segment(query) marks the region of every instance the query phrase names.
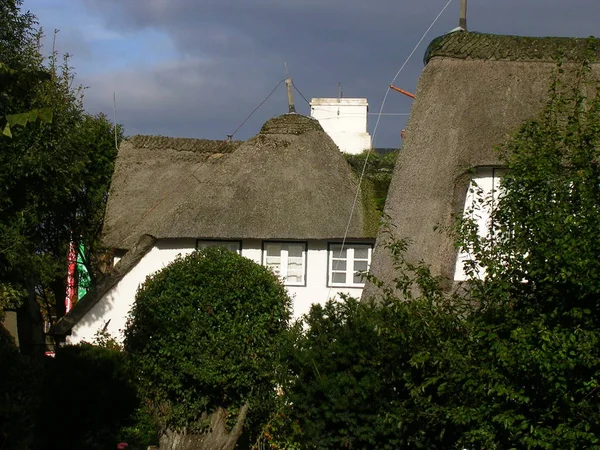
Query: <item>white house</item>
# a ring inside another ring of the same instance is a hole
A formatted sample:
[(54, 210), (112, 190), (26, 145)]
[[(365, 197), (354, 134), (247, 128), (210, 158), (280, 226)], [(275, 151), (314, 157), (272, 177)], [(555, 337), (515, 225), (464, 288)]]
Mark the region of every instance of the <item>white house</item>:
[[(359, 298), (364, 283), (359, 273), (369, 268), (378, 217), (368, 193), (358, 191), (357, 179), (338, 148), (315, 119), (295, 114), (287, 114), (267, 121), (258, 135), (245, 142), (219, 142), (195, 139), (136, 136), (124, 142), (119, 150), (109, 196), (103, 233), (104, 244), (116, 250), (117, 262), (110, 276), (104, 280), (52, 328), (51, 334), (65, 337), (70, 344), (92, 339), (97, 331), (103, 329), (117, 337), (121, 336), (138, 287), (147, 277), (164, 267), (177, 257), (209, 245), (221, 245), (271, 269), (281, 277), (293, 300), (294, 317), (307, 313), (312, 303), (322, 303), (342, 292)], [(359, 199), (351, 219), (350, 215), (355, 198)]]
[(368, 119), (368, 103), (366, 98), (312, 98), (310, 103), (311, 109), (311, 116), (319, 121), (324, 130), (333, 140), (343, 152), (353, 154), (358, 154), (367, 149), (371, 149), (371, 137), (367, 130)]

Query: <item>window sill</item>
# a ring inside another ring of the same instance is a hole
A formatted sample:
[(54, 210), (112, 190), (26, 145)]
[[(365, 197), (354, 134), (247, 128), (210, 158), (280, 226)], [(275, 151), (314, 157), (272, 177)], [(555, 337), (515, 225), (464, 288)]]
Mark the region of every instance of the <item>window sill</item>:
[(328, 284), (327, 287), (332, 288), (364, 288), (365, 284), (366, 283), (362, 283), (360, 284)]

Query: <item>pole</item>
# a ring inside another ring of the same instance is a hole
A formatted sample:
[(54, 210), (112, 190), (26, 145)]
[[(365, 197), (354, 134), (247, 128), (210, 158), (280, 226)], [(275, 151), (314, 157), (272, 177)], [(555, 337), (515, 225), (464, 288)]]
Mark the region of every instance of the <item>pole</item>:
[(286, 75), (287, 77), (285, 81), (286, 86), (287, 90), (288, 102), (288, 112), (291, 113), (296, 113), (296, 112), (293, 95), (293, 83), (288, 71), (287, 64), (288, 63), (284, 63), (286, 71)]
[(292, 87), (293, 86), (291, 78), (288, 77), (286, 80), (287, 93), (288, 99), (288, 112), (291, 113), (296, 113), (294, 102)]
[(413, 99), (415, 99), (415, 95), (403, 89), (390, 85), (389, 88), (400, 93), (409, 97)]
[(467, 0), (461, 0), (461, 5), (459, 22), (459, 26), (465, 30), (466, 32), (467, 30)]

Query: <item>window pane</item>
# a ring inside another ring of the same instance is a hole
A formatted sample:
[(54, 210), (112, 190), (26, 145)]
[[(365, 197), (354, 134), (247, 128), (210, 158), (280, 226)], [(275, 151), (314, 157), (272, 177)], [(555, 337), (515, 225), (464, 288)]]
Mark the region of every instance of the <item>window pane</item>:
[(299, 271), (288, 271), (287, 278), (286, 276), (286, 281), (292, 283), (303, 283), (303, 273)]
[(225, 247), (230, 251), (235, 253), (239, 253), (240, 251), (240, 244), (237, 242), (227, 242)]
[(270, 243), (266, 243), (265, 246), (267, 256), (280, 256), (281, 252), (281, 246), (280, 244)]
[(363, 277), (363, 275), (359, 273), (355, 273), (353, 277), (353, 283), (357, 284), (362, 283), (364, 282)]
[(266, 243), (265, 246), (266, 257), (265, 258), (265, 265), (272, 270), (278, 277), (281, 273), (281, 245), (272, 243)]
[(303, 258), (301, 257), (288, 257), (288, 268), (296, 268), (300, 267), (300, 269), (303, 265)]
[(366, 272), (368, 268), (368, 262), (366, 261), (354, 261), (354, 271), (364, 271)]
[(288, 251), (288, 256), (291, 257), (297, 257), (302, 258), (304, 249), (304, 244), (289, 244), (287, 245)]
[(266, 266), (272, 270), (276, 275), (280, 275), (280, 267), (281, 267), (279, 258), (267, 258), (266, 262)]
[(345, 271), (346, 269), (346, 260), (344, 260), (334, 259), (332, 262), (332, 270), (335, 271)]
[(363, 259), (367, 260), (368, 258), (369, 248), (367, 247), (355, 247), (354, 250), (354, 259)]
[(344, 272), (334, 272), (332, 275), (332, 281), (333, 283), (344, 284), (346, 281), (346, 273)]
[(331, 253), (333, 258), (347, 258), (347, 250), (346, 246), (342, 251), (341, 245), (333, 245), (329, 248), (331, 249)]

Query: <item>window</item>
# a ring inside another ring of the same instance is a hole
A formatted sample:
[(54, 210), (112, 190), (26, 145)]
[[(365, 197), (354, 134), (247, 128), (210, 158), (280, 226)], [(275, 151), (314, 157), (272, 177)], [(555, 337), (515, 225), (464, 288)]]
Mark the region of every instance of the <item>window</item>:
[[(477, 224), (478, 228), (478, 234), (481, 236), (488, 236), (491, 224), (491, 214), (500, 192), (500, 179), (507, 169), (487, 167), (489, 168), (478, 168), (476, 173), (471, 180), (465, 201), (463, 216), (469, 215)], [(467, 280), (464, 263), (473, 259), (469, 252), (462, 251), (457, 255), (454, 280), (459, 281)], [(485, 272), (482, 268), (478, 274), (480, 278), (485, 277)]]
[(364, 284), (362, 273), (368, 271), (370, 265), (372, 253), (372, 245), (368, 244), (344, 244), (343, 250), (341, 244), (329, 244), (329, 255), (328, 274), (329, 286), (345, 286), (362, 287)]
[(241, 254), (241, 241), (214, 240), (197, 240), (197, 249), (201, 250), (210, 247), (223, 247), (232, 252), (239, 254)]
[(278, 242), (265, 242), (263, 248), (263, 265), (271, 269), (277, 275), (281, 278), (285, 285), (305, 285), (306, 261), (306, 243)]

